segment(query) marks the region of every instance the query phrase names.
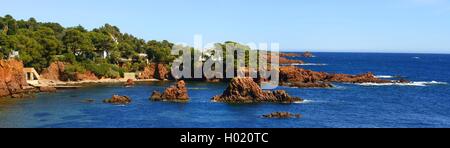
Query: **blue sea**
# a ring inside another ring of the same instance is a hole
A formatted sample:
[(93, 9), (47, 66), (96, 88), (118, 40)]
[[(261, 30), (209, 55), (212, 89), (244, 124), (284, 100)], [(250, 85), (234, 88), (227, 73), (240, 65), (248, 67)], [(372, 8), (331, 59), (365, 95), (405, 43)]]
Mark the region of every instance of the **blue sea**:
[[(381, 78), (403, 77), (414, 82), (403, 85), (379, 85), (367, 84), (361, 85), (336, 83), (334, 88), (320, 88), (308, 89), (281, 87), (277, 88), (285, 90), (291, 95), (306, 99), (305, 103), (295, 104), (245, 104), (237, 105), (210, 102), (211, 97), (222, 93), (228, 84), (221, 83), (187, 82), (191, 101), (187, 103), (154, 102), (147, 100), (154, 90), (162, 90), (175, 82), (161, 82), (141, 83), (131, 88), (124, 88), (121, 84), (97, 85), (71, 90), (61, 90), (57, 93), (41, 93), (32, 98), (0, 100), (0, 127), (35, 127), (54, 128), (58, 127), (93, 128), (98, 127), (163, 128), (310, 128), (385, 128), (395, 127), (404, 128), (427, 127), (435, 128), (442, 127), (450, 127), (450, 86), (446, 83), (450, 83), (450, 55), (438, 54), (403, 54), (369, 53), (315, 53), (316, 57), (312, 58), (297, 58), (310, 64), (297, 65), (306, 69), (333, 73), (342, 73), (357, 74), (371, 71)], [(284, 111), (303, 114), (303, 118), (293, 119), (263, 119), (261, 115), (278, 111)], [(103, 99), (109, 98), (114, 94), (130, 96), (134, 101), (128, 105), (113, 105), (101, 103)], [(91, 103), (86, 103), (87, 98), (95, 100)]]

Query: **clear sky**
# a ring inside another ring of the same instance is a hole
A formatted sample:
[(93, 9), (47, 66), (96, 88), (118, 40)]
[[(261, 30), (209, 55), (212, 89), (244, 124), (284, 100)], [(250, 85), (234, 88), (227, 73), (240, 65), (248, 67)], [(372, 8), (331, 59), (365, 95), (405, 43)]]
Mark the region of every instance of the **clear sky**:
[(175, 42), (192, 43), (194, 34), (201, 34), (206, 42), (220, 42), (230, 40), (246, 43), (251, 42), (279, 42), (282, 49), (294, 50), (331, 51), (389, 52), (423, 52), (450, 53), (450, 0), (69, 0), (0, 0), (0, 15), (10, 14), (19, 19), (27, 19), (34, 16), (39, 21), (58, 22), (67, 27), (71, 26), (82, 25), (89, 29), (108, 23), (118, 26), (122, 32), (126, 32), (147, 40), (160, 40), (165, 39)]

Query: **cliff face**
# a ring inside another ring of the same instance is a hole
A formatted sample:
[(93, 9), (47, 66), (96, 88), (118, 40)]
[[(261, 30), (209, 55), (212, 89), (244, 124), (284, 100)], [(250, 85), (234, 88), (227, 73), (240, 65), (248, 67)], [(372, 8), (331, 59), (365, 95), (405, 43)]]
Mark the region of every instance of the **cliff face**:
[(41, 78), (51, 80), (59, 80), (63, 79), (62, 76), (63, 72), (64, 74), (65, 64), (62, 62), (52, 62), (48, 68), (43, 70), (41, 74)]
[(166, 64), (161, 64), (153, 63), (144, 68), (144, 71), (137, 77), (140, 79), (157, 79), (162, 80), (169, 79), (170, 77), (170, 69), (168, 69), (168, 65)]
[(19, 61), (15, 60), (0, 60), (0, 97), (6, 97), (10, 96), (15, 97), (19, 97), (23, 95), (20, 95), (26, 92), (25, 88), (29, 86), (26, 81), (24, 72), (23, 71), (23, 63)]

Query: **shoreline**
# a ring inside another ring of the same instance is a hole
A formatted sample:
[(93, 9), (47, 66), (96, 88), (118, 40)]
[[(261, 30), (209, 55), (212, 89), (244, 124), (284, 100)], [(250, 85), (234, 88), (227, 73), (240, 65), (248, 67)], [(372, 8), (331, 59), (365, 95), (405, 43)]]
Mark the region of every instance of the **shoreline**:
[[(98, 80), (92, 80), (74, 81), (63, 81), (45, 80), (40, 80), (40, 83), (44, 85), (41, 86), (55, 87), (62, 86), (75, 86), (84, 85), (99, 84), (118, 83), (126, 83), (127, 81), (127, 79), (102, 79)], [(138, 79), (136, 80), (132, 80), (135, 82), (159, 82), (170, 81), (168, 80), (148, 79)]]

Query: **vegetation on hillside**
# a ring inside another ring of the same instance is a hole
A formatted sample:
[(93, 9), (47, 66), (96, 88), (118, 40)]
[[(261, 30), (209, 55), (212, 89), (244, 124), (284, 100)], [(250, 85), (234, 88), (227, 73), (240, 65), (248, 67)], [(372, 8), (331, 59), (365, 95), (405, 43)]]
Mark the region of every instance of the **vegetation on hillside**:
[[(19, 53), (18, 58), (23, 61), (26, 67), (33, 67), (39, 71), (41, 71), (54, 61), (63, 61), (69, 64), (68, 72), (74, 71), (81, 72), (85, 70), (91, 71), (98, 76), (114, 76), (125, 71), (136, 71), (144, 69), (147, 59), (151, 62), (168, 63), (176, 58), (169, 53), (174, 44), (167, 41), (146, 41), (129, 34), (121, 32), (118, 27), (107, 24), (99, 28), (88, 30), (81, 26), (71, 27), (66, 28), (57, 23), (38, 22), (34, 17), (27, 20), (15, 20), (10, 14), (0, 18), (0, 59), (8, 58), (15, 51)], [(142, 56), (148, 53), (148, 57)]]

